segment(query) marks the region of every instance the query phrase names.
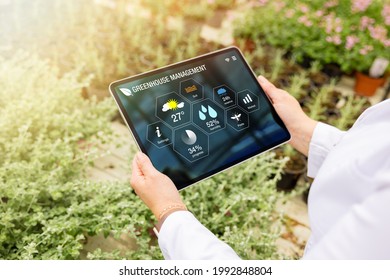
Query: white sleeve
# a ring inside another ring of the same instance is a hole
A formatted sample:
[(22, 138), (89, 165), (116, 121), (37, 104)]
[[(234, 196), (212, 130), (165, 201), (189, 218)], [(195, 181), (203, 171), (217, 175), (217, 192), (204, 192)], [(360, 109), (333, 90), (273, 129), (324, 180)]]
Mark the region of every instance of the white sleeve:
[(390, 174), (386, 174), (387, 178), (383, 185), (372, 194), (366, 198), (360, 203), (354, 206), (342, 217), (329, 230), (318, 243), (309, 249), (302, 259), (390, 259), (390, 244), (389, 240), (390, 232), (389, 206), (390, 198)]
[(178, 211), (169, 215), (163, 224), (160, 230), (158, 239), (159, 245), (165, 258), (169, 260), (173, 259), (184, 260), (192, 259), (195, 260), (205, 260), (216, 259), (220, 260), (233, 259), (239, 259), (239, 258), (232, 248), (225, 243), (221, 241), (198, 221), (193, 214), (187, 211)]
[(314, 130), (312, 138), (309, 146), (308, 159), (308, 170), (307, 175), (312, 178), (316, 176), (318, 171), (329, 152), (333, 147), (337, 145), (346, 132), (340, 130), (332, 126), (319, 122)]

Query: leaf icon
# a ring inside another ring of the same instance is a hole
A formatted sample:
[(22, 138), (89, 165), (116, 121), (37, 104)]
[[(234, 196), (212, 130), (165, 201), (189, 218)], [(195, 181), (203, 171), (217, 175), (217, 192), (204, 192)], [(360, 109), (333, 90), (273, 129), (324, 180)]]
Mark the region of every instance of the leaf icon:
[(120, 88), (120, 91), (126, 96), (133, 96), (133, 95), (130, 89), (124, 88)]

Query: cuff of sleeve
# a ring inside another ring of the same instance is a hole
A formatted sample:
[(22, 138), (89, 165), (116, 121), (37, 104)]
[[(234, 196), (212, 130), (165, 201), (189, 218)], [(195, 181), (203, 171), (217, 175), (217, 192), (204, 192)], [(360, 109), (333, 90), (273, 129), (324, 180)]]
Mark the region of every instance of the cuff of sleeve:
[(188, 211), (178, 211), (169, 215), (164, 222), (160, 230), (158, 242), (165, 259), (169, 260), (176, 259), (184, 260), (187, 259), (207, 260), (214, 259), (239, 259), (236, 253), (225, 243), (221, 241), (207, 229), (195, 218), (193, 214)]
[(312, 138), (309, 146), (308, 161), (308, 170), (307, 175), (312, 178), (316, 176), (322, 164), (331, 149), (332, 150), (346, 133), (332, 126), (319, 122), (314, 130)]
[(158, 242), (164, 256), (164, 258), (168, 260), (173, 258), (169, 255), (169, 250), (167, 249), (169, 241), (175, 233), (176, 229), (181, 223), (184, 220), (194, 218), (192, 214), (188, 211), (177, 211), (172, 213), (164, 220), (164, 221), (159, 231)]

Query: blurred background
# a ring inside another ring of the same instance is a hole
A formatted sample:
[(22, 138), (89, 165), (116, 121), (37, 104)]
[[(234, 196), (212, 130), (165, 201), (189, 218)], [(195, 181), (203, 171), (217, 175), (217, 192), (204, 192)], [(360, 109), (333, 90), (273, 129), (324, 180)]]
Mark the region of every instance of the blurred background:
[[(389, 97), (390, 2), (386, 0), (298, 0), (294, 1), (240, 0), (164, 1), (138, 0), (0, 0), (0, 259), (162, 259), (152, 230), (154, 219), (129, 187), (130, 162), (137, 149), (108, 92), (108, 85), (113, 81), (232, 45), (238, 46), (256, 73), (263, 75), (298, 99), (305, 112), (311, 117), (345, 130), (349, 128), (364, 109)], [(296, 259), (301, 257), (310, 229), (306, 209), (307, 196), (311, 181), (306, 176), (306, 159), (289, 145), (284, 146), (198, 184), (181, 192), (190, 210), (211, 230), (235, 249), (244, 259)]]

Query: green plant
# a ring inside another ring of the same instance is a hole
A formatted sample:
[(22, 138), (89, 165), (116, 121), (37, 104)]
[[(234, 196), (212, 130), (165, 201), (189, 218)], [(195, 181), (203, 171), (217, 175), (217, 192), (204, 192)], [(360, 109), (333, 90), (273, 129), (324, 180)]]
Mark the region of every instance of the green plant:
[(131, 194), (130, 190), (120, 185), (96, 184), (84, 179), (85, 168), (100, 154), (97, 148), (97, 144), (112, 140), (109, 122), (115, 112), (115, 108), (110, 100), (97, 103), (94, 99), (86, 100), (81, 97), (81, 88), (88, 85), (88, 79), (80, 80), (80, 68), (60, 77), (56, 68), (32, 55), (25, 53), (19, 53), (8, 59), (1, 58), (0, 69), (0, 115), (0, 200), (0, 259), (72, 259), (78, 257), (86, 233), (93, 234), (124, 229), (130, 224), (130, 217), (123, 202), (118, 205), (118, 199)]
[(262, 1), (262, 5), (249, 13), (236, 32), (237, 36), (262, 37), (271, 45), (278, 46), (290, 51), (297, 60), (301, 61), (306, 57), (319, 61), (323, 64), (332, 63), (340, 64), (342, 71), (349, 72), (356, 70), (367, 72), (376, 57), (390, 58), (390, 53), (387, 49), (390, 45), (390, 3), (386, 1), (372, 1), (368, 0), (362, 1), (351, 0), (341, 1), (336, 0), (330, 1), (326, 0), (316, 1), (301, 0), (299, 1)]
[(284, 54), (282, 50), (278, 49), (277, 51), (276, 49), (275, 55), (272, 61), (271, 65), (272, 67), (270, 79), (272, 82), (276, 81), (280, 74), (284, 65), (283, 57), (283, 53)]
[(298, 74), (296, 74), (291, 77), (291, 83), (289, 87), (286, 90), (293, 96), (298, 100), (304, 96), (308, 94), (307, 93), (304, 88), (304, 86), (308, 85), (310, 81), (308, 78), (306, 71), (302, 71)]
[(343, 107), (341, 107), (340, 112), (340, 117), (331, 121), (331, 124), (338, 128), (342, 130), (346, 130), (350, 128), (362, 112), (368, 107), (369, 107), (367, 99), (360, 97), (352, 95), (349, 95), (346, 99), (346, 101)]
[[(309, 101), (306, 107), (308, 110), (308, 115), (309, 117), (318, 121), (325, 121), (326, 119), (325, 113), (327, 109), (331, 109), (325, 106), (327, 103), (330, 97), (330, 93), (334, 90), (334, 81), (333, 83), (326, 85), (322, 87), (317, 91), (312, 93), (313, 94), (313, 98)], [(336, 106), (336, 104), (331, 104), (331, 106)]]

